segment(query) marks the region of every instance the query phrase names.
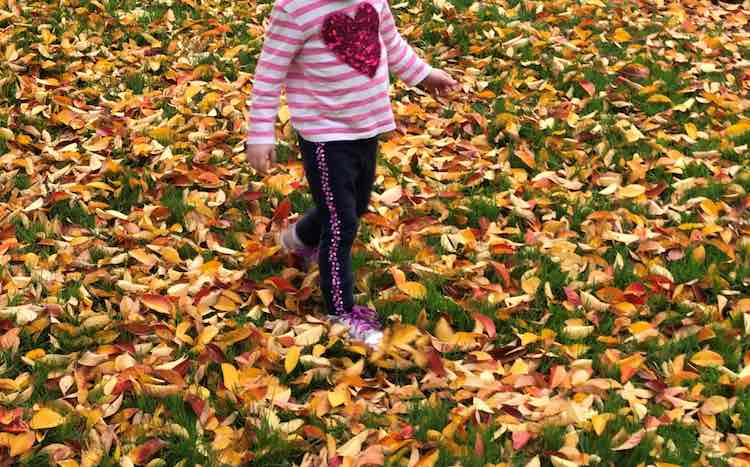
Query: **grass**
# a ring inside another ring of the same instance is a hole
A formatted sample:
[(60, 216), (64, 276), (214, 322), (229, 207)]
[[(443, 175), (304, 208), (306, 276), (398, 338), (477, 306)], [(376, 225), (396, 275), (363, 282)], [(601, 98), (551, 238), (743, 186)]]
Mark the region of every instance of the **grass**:
[(450, 411), (454, 405), (449, 401), (441, 399), (434, 402), (426, 400), (410, 402), (409, 410), (404, 419), (411, 425), (414, 430), (414, 437), (423, 443), (428, 441), (427, 435), (428, 431), (432, 430), (440, 432), (447, 426), (450, 420)]
[(93, 229), (95, 225), (95, 217), (86, 210), (80, 201), (72, 200), (62, 200), (53, 204), (49, 211), (49, 217), (58, 219), (61, 222), (65, 224), (72, 224), (91, 229)]
[(167, 220), (168, 225), (180, 224), (184, 225), (185, 217), (193, 208), (185, 203), (185, 193), (183, 189), (170, 186), (165, 191), (160, 200), (161, 203), (169, 210), (170, 214)]

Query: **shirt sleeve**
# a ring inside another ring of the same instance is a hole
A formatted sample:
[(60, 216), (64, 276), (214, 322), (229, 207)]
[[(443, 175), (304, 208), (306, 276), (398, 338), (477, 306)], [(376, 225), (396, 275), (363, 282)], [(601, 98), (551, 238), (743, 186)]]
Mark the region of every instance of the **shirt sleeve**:
[(275, 124), (278, 113), (281, 89), (286, 77), (290, 64), (304, 43), (302, 29), (277, 2), (272, 10), (261, 53), (255, 72), (249, 116), (248, 143), (253, 144), (275, 144)]
[(386, 0), (384, 4), (380, 30), (381, 36), (386, 47), (389, 67), (398, 77), (410, 86), (414, 86), (422, 81), (431, 73), (432, 69), (428, 64), (419, 57), (411, 46), (405, 41), (396, 28), (395, 21), (390, 8), (388, 1)]

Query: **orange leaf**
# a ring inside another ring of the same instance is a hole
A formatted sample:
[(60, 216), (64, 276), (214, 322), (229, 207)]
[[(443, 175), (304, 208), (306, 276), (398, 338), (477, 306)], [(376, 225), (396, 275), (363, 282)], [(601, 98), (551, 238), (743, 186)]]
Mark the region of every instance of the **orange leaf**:
[(145, 305), (150, 309), (156, 312), (164, 314), (171, 315), (172, 311), (172, 302), (167, 298), (163, 296), (155, 294), (146, 294), (141, 298), (141, 302)]
[(14, 436), (9, 434), (8, 445), (10, 449), (10, 456), (13, 457), (21, 455), (30, 450), (34, 443), (36, 438), (34, 431), (30, 430)]

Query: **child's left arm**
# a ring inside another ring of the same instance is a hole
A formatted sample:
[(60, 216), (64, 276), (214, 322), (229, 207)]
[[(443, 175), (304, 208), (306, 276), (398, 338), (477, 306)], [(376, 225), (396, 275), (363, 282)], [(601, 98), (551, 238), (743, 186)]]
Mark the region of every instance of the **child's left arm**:
[(457, 90), (459, 85), (449, 74), (441, 70), (433, 68), (420, 58), (409, 44), (405, 41), (396, 28), (395, 21), (390, 9), (390, 5), (386, 2), (380, 27), (381, 36), (386, 47), (389, 68), (406, 83), (411, 86), (421, 84), (430, 91), (438, 94)]

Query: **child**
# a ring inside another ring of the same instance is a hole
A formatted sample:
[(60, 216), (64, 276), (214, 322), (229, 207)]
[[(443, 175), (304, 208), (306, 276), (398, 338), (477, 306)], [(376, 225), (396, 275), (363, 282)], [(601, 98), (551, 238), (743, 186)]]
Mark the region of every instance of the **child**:
[(275, 124), (282, 84), (286, 85), (291, 122), (297, 132), (306, 176), (316, 205), (280, 235), (282, 249), (319, 262), (321, 288), (327, 309), (334, 319), (348, 326), (351, 337), (376, 347), (383, 335), (375, 310), (354, 304), (351, 250), (357, 232), (359, 217), (366, 213), (375, 176), (378, 135), (396, 129), (389, 96), (389, 69), (410, 85), (423, 84), (427, 89), (437, 93), (456, 90), (459, 86), (447, 73), (432, 68), (419, 58), (398, 32), (387, 0), (277, 0), (271, 12), (270, 21), (255, 75), (246, 148), (247, 160), (255, 169), (265, 173), (275, 158)]

